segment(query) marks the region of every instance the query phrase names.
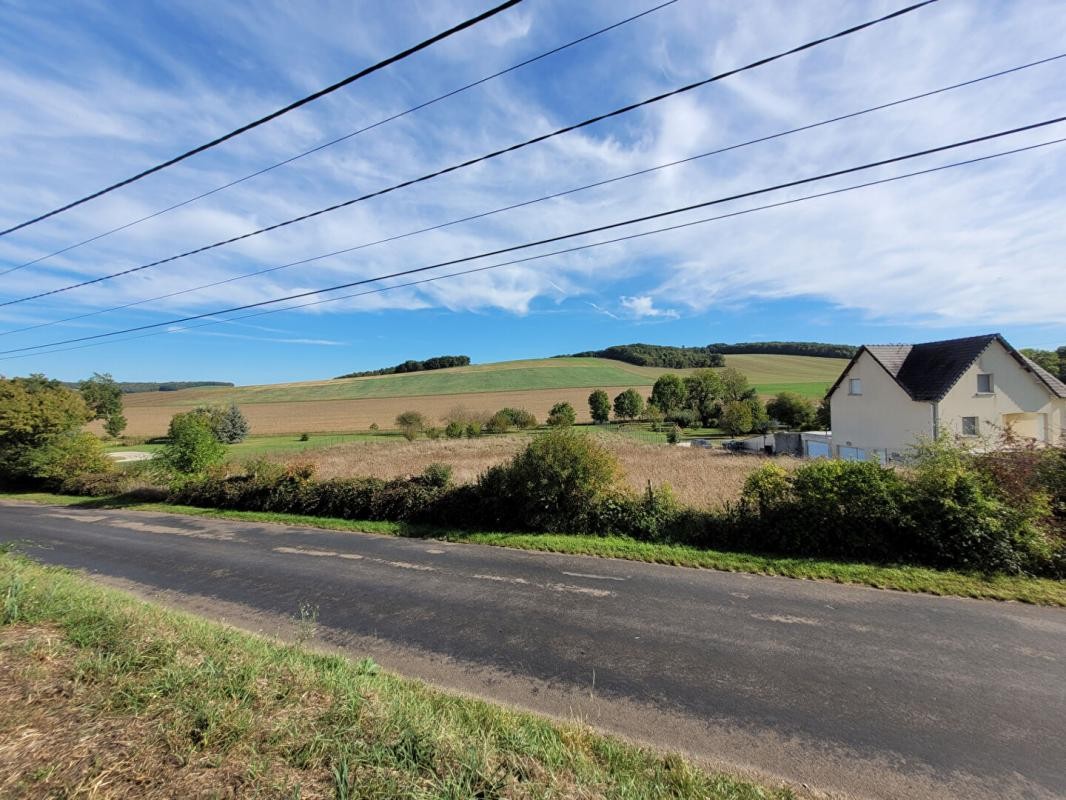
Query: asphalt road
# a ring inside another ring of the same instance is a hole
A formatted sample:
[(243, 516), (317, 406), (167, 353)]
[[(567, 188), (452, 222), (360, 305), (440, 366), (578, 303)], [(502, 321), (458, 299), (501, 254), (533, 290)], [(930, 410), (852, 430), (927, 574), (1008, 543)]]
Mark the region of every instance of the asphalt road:
[(474, 546), (137, 512), (82, 510), (6, 503), (0, 506), (0, 539), (25, 539), (27, 554), (45, 562), (79, 568), (158, 600), (247, 628), (285, 634), (302, 604), (318, 607), (321, 644), (375, 658), (387, 668), (443, 686), (561, 717), (576, 717), (633, 739), (685, 752), (708, 764), (813, 788), (811, 794), (869, 798), (1066, 798), (1066, 611), (1013, 604), (922, 596), (831, 584)]

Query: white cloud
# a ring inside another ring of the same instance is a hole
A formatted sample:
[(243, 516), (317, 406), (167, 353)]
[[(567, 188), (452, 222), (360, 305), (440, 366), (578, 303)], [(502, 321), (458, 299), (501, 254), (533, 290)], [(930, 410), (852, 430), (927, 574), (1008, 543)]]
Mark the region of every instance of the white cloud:
[[(1061, 225), (1066, 146), (520, 265), (311, 307), (300, 313), (348, 315), (396, 309), (500, 310), (527, 315), (540, 300), (617, 294), (638, 280), (648, 293), (622, 297), (617, 310), (629, 319), (670, 319), (680, 312), (655, 306), (660, 297), (692, 314), (762, 299), (815, 298), (875, 322), (892, 320), (920, 326), (1030, 324), (1061, 326), (1066, 226)], [(461, 171), (218, 250), (2, 312), (12, 326), (140, 300), (463, 217), (858, 109), (1053, 54), (1066, 38), (1066, 19), (1053, 0), (1011, 5), (984, 0), (970, 4), (939, 4), (819, 49)], [(67, 26), (51, 25), (44, 14), (12, 14), (0, 57), (0, 150), (6, 170), (0, 221), (13, 222), (125, 175), (249, 119), (475, 10), (471, 2), (433, 10), (429, 20), (402, 3), (392, 15), (358, 15), (348, 3), (325, 4), (318, 15), (232, 2), (223, 10), (230, 24), (199, 29), (194, 57), (143, 47), (145, 19), (114, 8)], [(785, 4), (766, 1), (732, 5), (682, 3), (596, 40), (166, 215), (4, 278), (5, 296), (20, 296), (130, 267), (381, 188), (839, 29), (890, 9), (889, 4)], [(408, 269), (712, 198), (1042, 119), (1066, 102), (1063, 61), (947, 94), (498, 215), (100, 317), (91, 324), (106, 327), (201, 312)], [(633, 3), (590, 5), (575, 24), (564, 0), (544, 0), (436, 52), (428, 52), (187, 163), (0, 241), (0, 259), (14, 265), (203, 191), (635, 12)], [(796, 196), (799, 190), (638, 226), (639, 230)], [(1066, 134), (1056, 129), (968, 149), (969, 156)], [(50, 62), (37, 52), (48, 36), (61, 43)], [(37, 331), (38, 342), (61, 337), (70, 329), (59, 327)], [(592, 235), (557, 247), (591, 242), (629, 231)], [(189, 6), (190, 19), (203, 26), (205, 13)], [(925, 158), (922, 167), (964, 156)], [(843, 178), (807, 191), (847, 186)], [(882, 177), (911, 167), (877, 170)]]
[(624, 296), (620, 298), (620, 305), (633, 317), (638, 319), (663, 317), (668, 318), (675, 318), (679, 316), (677, 312), (671, 309), (664, 309), (656, 308), (652, 297), (647, 295), (628, 297)]

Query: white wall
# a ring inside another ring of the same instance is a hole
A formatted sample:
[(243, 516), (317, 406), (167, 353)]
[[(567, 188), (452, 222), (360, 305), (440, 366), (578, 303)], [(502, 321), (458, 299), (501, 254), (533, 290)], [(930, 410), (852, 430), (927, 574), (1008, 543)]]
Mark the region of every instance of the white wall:
[[(831, 398), (831, 433), (834, 456), (840, 446), (860, 448), (864, 450), (883, 450), (891, 453), (902, 453), (921, 436), (931, 436), (933, 432), (933, 411), (930, 402), (914, 402), (870, 353), (864, 351), (847, 372)], [(861, 396), (849, 396), (849, 381), (852, 377), (862, 379), (863, 392)]]
[[(1003, 424), (1003, 416), (1013, 414), (1038, 414), (1045, 420), (1048, 438), (1054, 442), (1062, 433), (1066, 419), (1066, 400), (1054, 397), (1043, 383), (1032, 373), (1024, 369), (999, 341), (993, 341), (942, 400), (939, 409), (941, 427), (956, 434), (961, 433), (961, 417), (976, 416), (979, 420), (981, 436), (996, 436)], [(977, 393), (977, 377), (978, 373), (992, 373), (994, 391), (990, 396)], [(1016, 431), (1019, 435), (1033, 436), (1038, 428), (1045, 428), (1030, 417), (1019, 423)]]

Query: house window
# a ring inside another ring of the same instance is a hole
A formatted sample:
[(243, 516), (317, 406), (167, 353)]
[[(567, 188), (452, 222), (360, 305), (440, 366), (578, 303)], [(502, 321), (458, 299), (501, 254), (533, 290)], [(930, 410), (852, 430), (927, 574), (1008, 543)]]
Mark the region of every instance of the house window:
[(989, 373), (979, 373), (977, 376), (977, 392), (980, 394), (991, 394), (994, 390), (993, 375)]
[(851, 378), (849, 381), (849, 395), (862, 396), (862, 381), (858, 378)]
[(961, 419), (962, 427), (961, 432), (963, 436), (977, 436), (979, 433), (979, 426), (978, 417), (974, 416), (968, 416)]

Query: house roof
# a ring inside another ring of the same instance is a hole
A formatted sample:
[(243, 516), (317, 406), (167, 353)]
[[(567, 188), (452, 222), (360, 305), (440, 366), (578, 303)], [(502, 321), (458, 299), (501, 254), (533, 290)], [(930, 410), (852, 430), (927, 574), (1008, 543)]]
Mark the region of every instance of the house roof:
[(1031, 373), (1055, 396), (1066, 399), (1066, 385), (1013, 348), (999, 333), (908, 345), (863, 345), (827, 394), (831, 395), (836, 390), (861, 354), (867, 351), (914, 401), (936, 402), (942, 399), (993, 341), (999, 341), (1023, 368)]

